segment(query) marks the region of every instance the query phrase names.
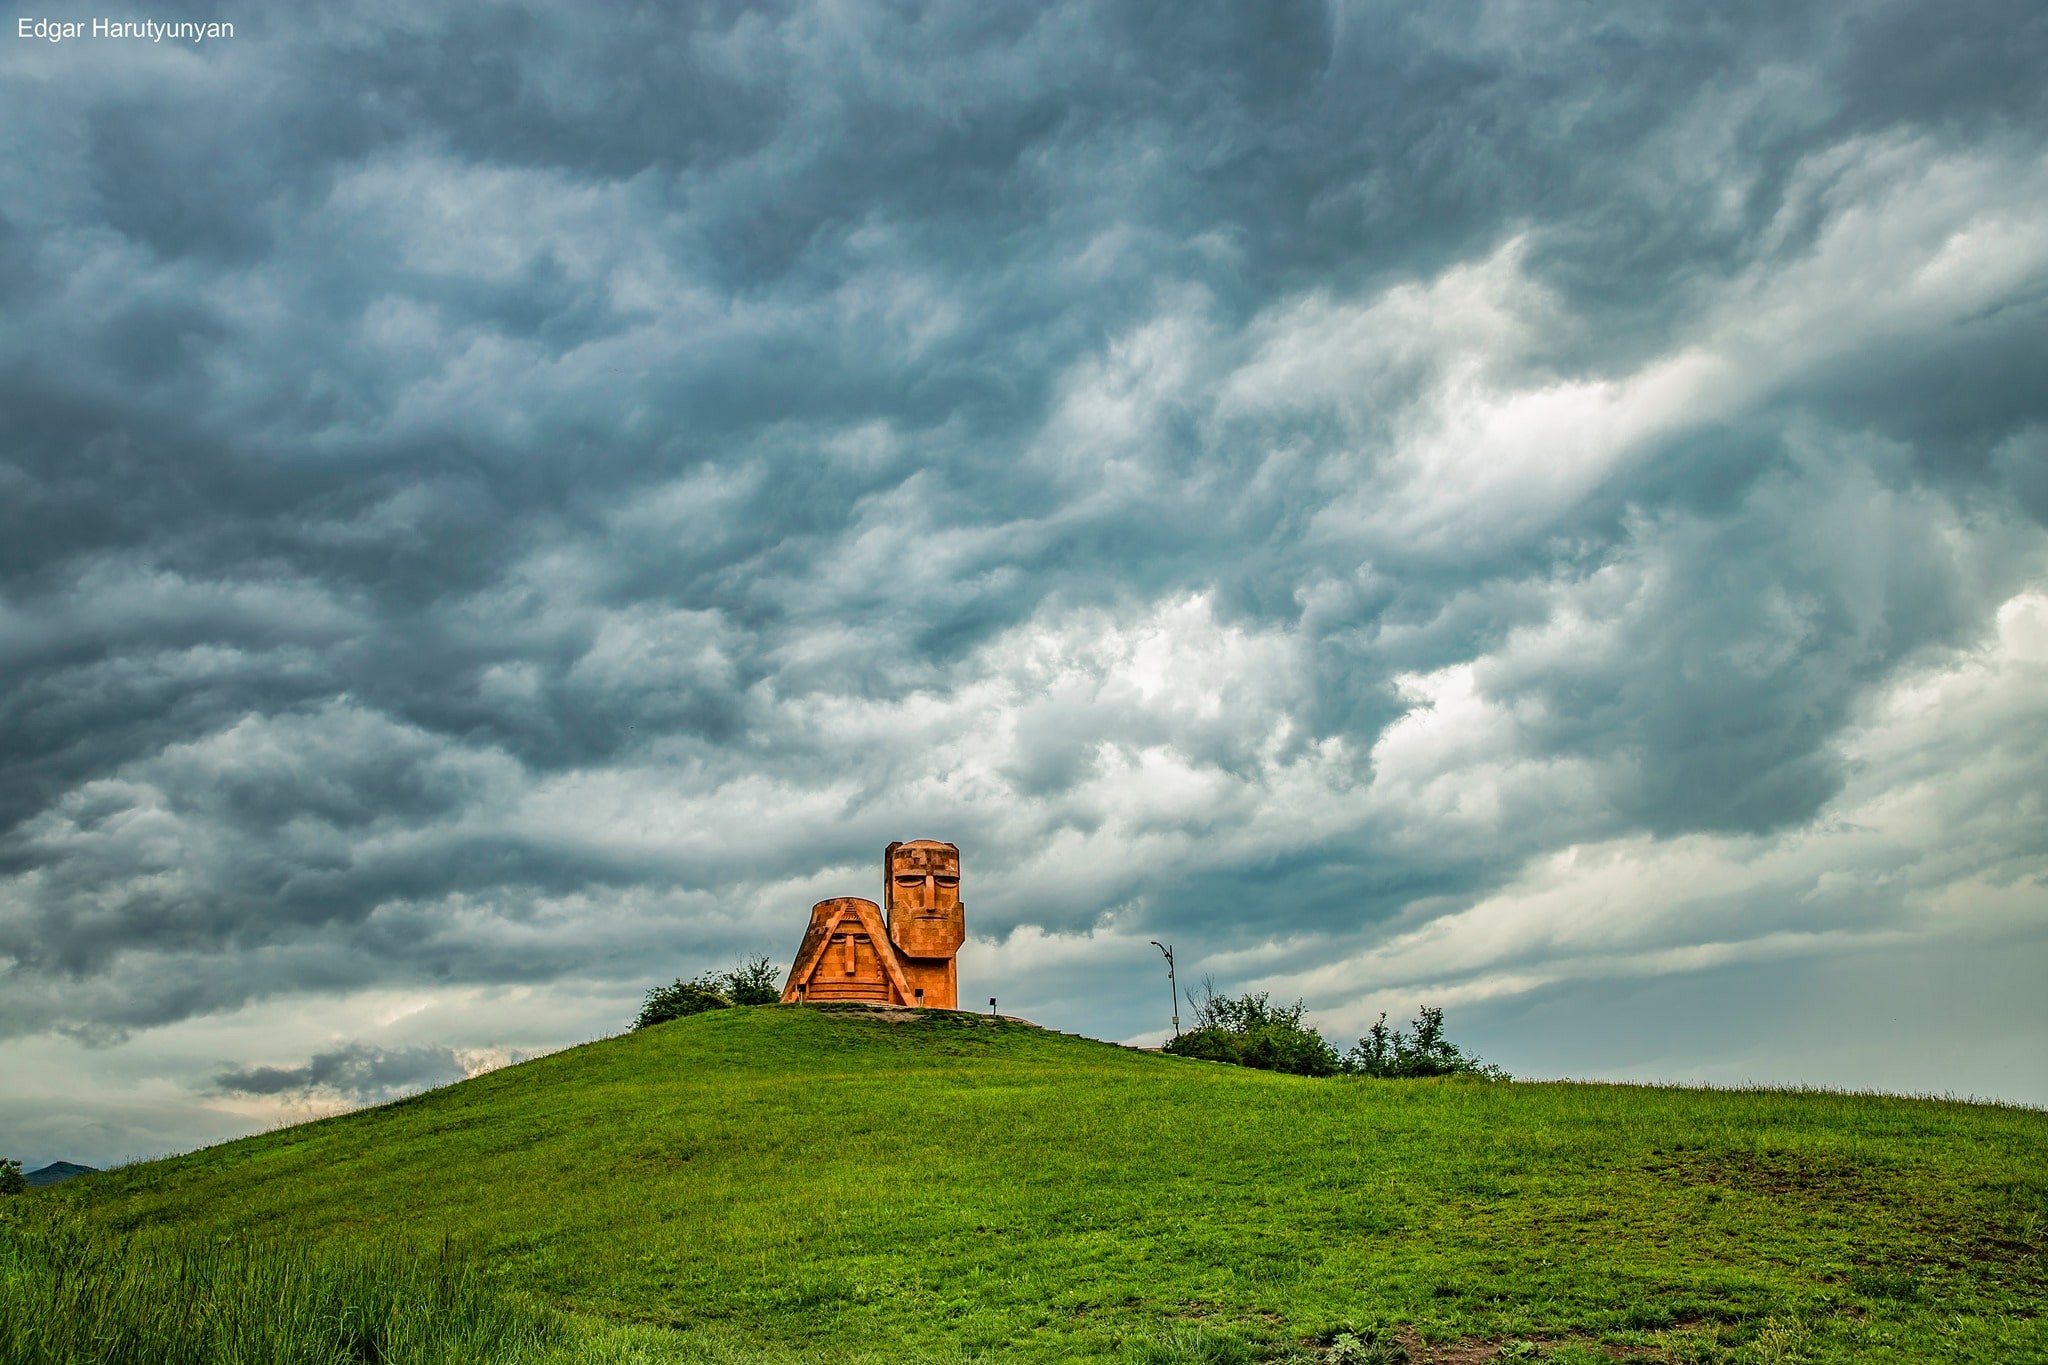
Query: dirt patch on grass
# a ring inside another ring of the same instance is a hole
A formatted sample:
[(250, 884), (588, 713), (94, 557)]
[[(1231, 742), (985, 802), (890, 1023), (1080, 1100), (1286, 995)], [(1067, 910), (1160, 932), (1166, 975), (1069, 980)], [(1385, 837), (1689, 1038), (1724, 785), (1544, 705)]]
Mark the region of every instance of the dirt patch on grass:
[(1411, 1329), (1396, 1334), (1394, 1339), (1406, 1354), (1409, 1365), (1478, 1365), (1482, 1362), (1526, 1360), (1534, 1362), (1553, 1357), (1558, 1348), (1568, 1345), (1619, 1361), (1647, 1361), (1661, 1358), (1656, 1348), (1603, 1343), (1586, 1334), (1505, 1339), (1468, 1338), (1449, 1343), (1427, 1344)]
[(1642, 1168), (1646, 1173), (1683, 1183), (1773, 1196), (1860, 1202), (1898, 1196), (1897, 1182), (1885, 1180), (1883, 1174), (1838, 1157), (1813, 1153), (1766, 1151), (1677, 1151), (1654, 1154)]
[(1647, 1361), (1667, 1359), (1654, 1347), (1602, 1343), (1589, 1334), (1571, 1332), (1530, 1337), (1487, 1338), (1468, 1337), (1448, 1342), (1429, 1343), (1411, 1326), (1382, 1336), (1367, 1332), (1361, 1337), (1347, 1332), (1305, 1343), (1308, 1350), (1285, 1357), (1290, 1362), (1314, 1361), (1319, 1365), (1478, 1365), (1483, 1362), (1556, 1360), (1566, 1349), (1573, 1359), (1584, 1360), (1587, 1354), (1615, 1361)]

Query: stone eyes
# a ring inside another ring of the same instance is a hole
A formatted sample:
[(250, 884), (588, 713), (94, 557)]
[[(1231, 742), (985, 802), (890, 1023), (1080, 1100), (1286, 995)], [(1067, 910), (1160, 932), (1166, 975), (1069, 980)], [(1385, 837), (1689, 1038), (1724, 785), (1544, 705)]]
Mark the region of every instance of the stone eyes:
[[(914, 887), (919, 885), (926, 879), (924, 874), (899, 874), (894, 877), (895, 884), (905, 887)], [(949, 888), (958, 887), (960, 879), (957, 874), (937, 874), (932, 878), (938, 886)]]

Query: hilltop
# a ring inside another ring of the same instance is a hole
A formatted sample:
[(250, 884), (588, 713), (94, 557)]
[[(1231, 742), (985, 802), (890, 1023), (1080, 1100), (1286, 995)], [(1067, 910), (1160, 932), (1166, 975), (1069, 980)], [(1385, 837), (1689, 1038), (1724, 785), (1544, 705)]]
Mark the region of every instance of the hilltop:
[(1341, 1359), (1351, 1340), (1482, 1352), (1539, 1350), (1552, 1359), (2047, 1359), (2048, 1115), (2016, 1108), (1875, 1096), (1583, 1085), (1294, 1078), (1137, 1052), (971, 1014), (764, 1006), (716, 1011), (569, 1050), (384, 1106), (76, 1180), (32, 1196), (109, 1226), (350, 1244), (398, 1236), (427, 1248), (452, 1237), (479, 1258), (495, 1287), (603, 1323), (611, 1359), (959, 1359)]

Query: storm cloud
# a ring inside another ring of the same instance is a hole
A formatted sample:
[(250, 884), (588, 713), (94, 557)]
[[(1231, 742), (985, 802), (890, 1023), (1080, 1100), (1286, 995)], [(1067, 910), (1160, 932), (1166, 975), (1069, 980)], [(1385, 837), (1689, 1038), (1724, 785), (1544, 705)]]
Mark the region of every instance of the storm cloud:
[[(1471, 4), (702, 5), (672, 9), (354, 4), (236, 17), (236, 37), (195, 46), (8, 41), (0, 57), (0, 1035), (20, 1050), (80, 1042), (76, 1066), (210, 1020), (248, 1020), (246, 1061), (159, 1043), (192, 1095), (280, 1093), (507, 1040), (487, 1002), (550, 991), (615, 1029), (651, 980), (789, 947), (812, 898), (863, 890), (888, 838), (944, 836), (964, 847), (971, 933), (965, 992), (1117, 1037), (1159, 1030), (1148, 939), (1170, 939), (1222, 984), (1299, 993), (1337, 1031), (1427, 996), (1481, 1011), (1655, 978), (1872, 953), (2032, 951), (2048, 934), (2048, 384), (2048, 18), (2038, 6)], [(392, 1034), (392, 995), (464, 1002), (438, 1038)], [(374, 1000), (264, 1054), (268, 1025), (325, 1001)], [(1540, 1074), (1579, 1062), (1495, 1045), (1486, 1054)], [(2001, 1028), (2048, 1040), (2048, 1017), (2016, 998)], [(1979, 1086), (2048, 1100), (2040, 1070)], [(1666, 1066), (1711, 1073), (1711, 1037)]]
[(217, 1087), (225, 1093), (255, 1096), (295, 1096), (330, 1095), (360, 1103), (382, 1101), (429, 1086), (460, 1080), (471, 1070), (451, 1048), (419, 1047), (390, 1050), (356, 1044), (312, 1057), (302, 1066), (222, 1070), (214, 1079)]

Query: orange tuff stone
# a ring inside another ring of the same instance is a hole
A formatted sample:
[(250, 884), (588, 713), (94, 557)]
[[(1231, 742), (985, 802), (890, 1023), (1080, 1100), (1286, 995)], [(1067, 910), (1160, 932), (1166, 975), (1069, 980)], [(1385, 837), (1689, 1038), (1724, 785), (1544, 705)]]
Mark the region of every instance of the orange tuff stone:
[(960, 861), (957, 846), (930, 840), (891, 843), (885, 852), (883, 905), (853, 896), (819, 901), (782, 993), (783, 1002), (842, 1000), (950, 1009), (957, 1008), (957, 952), (964, 940), (964, 907), (959, 897)]

